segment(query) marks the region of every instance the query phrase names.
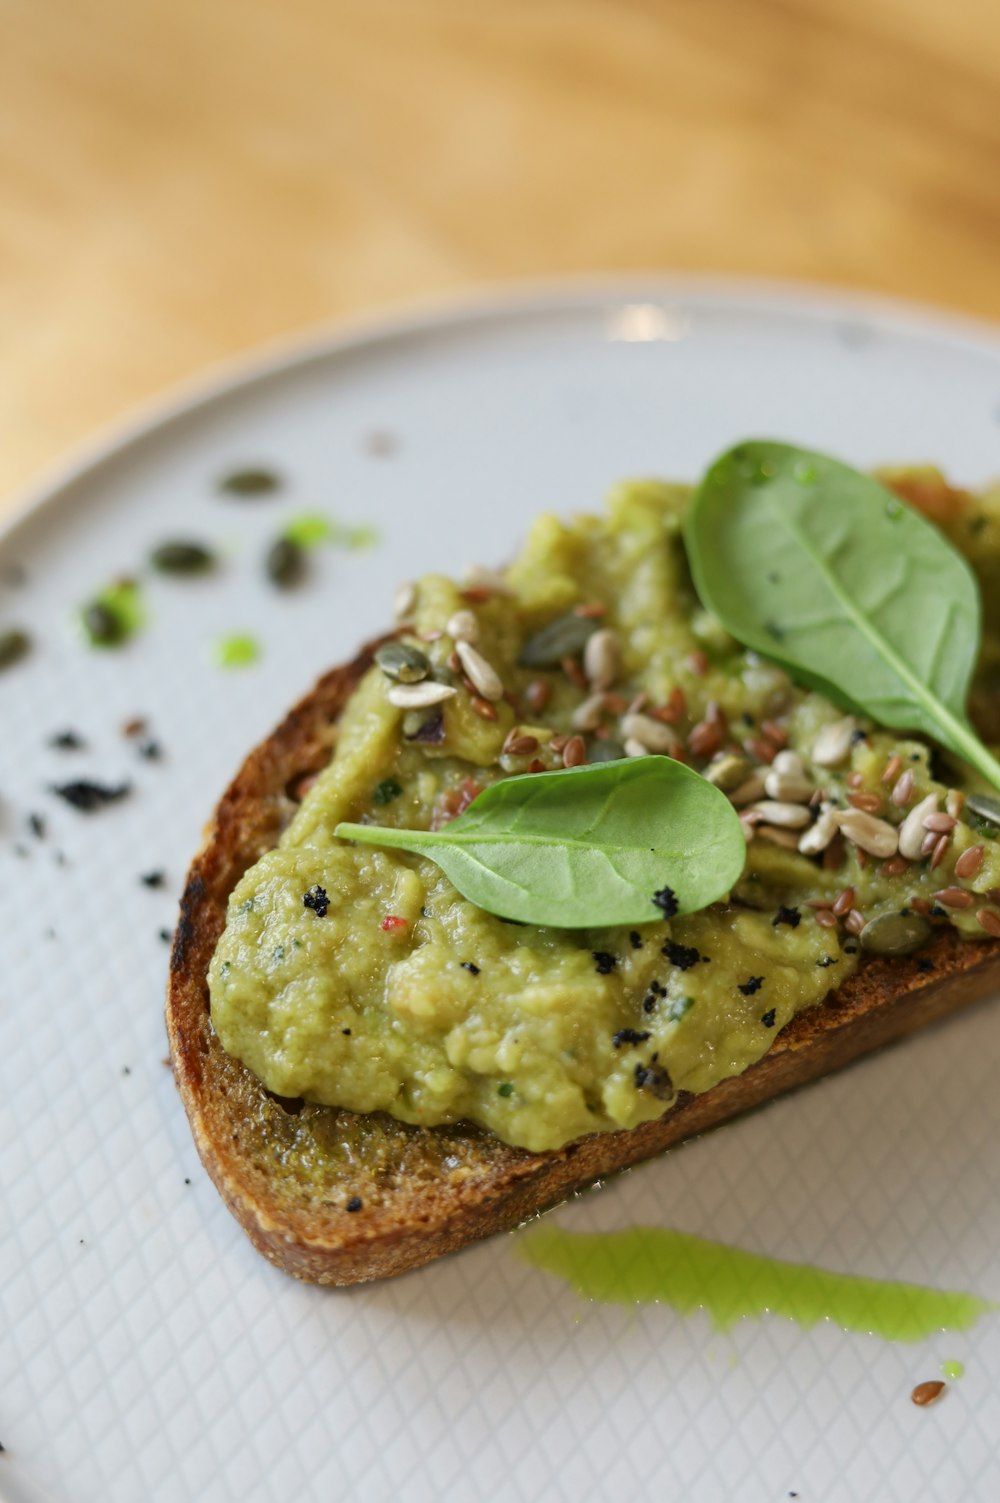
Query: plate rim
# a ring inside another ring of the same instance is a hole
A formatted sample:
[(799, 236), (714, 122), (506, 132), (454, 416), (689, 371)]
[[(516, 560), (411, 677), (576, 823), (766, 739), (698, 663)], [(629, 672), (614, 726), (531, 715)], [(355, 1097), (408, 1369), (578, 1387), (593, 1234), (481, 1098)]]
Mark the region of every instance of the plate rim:
[(478, 282), (458, 291), (414, 297), (294, 330), (234, 355), (225, 356), (123, 410), (43, 466), (37, 476), (13, 490), (0, 521), (0, 548), (27, 522), (107, 463), (160, 431), (211, 404), (316, 362), (347, 356), (420, 333), (431, 335), (515, 319), (595, 310), (602, 304), (644, 301), (713, 302), (720, 307), (824, 322), (833, 318), (863, 320), (870, 328), (898, 335), (910, 334), (1000, 359), (1000, 322), (932, 303), (841, 285), (807, 280), (685, 272), (678, 273), (634, 271)]

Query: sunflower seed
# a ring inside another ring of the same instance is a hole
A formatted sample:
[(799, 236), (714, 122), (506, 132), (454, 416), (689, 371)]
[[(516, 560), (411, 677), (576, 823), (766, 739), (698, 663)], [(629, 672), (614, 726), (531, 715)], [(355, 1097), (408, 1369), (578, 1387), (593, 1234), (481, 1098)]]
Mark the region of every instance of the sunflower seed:
[(649, 755), (651, 750), (645, 743), (635, 737), (627, 737), (623, 748), (625, 756), (629, 758), (640, 757)]
[(394, 594), (393, 601), (394, 616), (398, 620), (403, 620), (411, 615), (417, 600), (417, 593), (415, 585), (409, 582), (403, 582), (397, 588)]
[(503, 577), (498, 571), (476, 564), (469, 564), (463, 571), (463, 584), (467, 589), (488, 590), (495, 594), (508, 596), (513, 593)]
[(847, 716), (822, 728), (813, 745), (810, 758), (815, 764), (826, 767), (835, 767), (843, 764), (849, 757), (857, 722), (853, 716)]
[(797, 850), (797, 838), (793, 831), (764, 825), (756, 827), (755, 833), (756, 837), (767, 840), (771, 843), (790, 850)]
[(821, 807), (821, 812), (813, 825), (803, 834), (798, 843), (798, 850), (804, 855), (818, 855), (828, 847), (836, 834), (838, 829), (837, 810), (828, 804)]
[(747, 778), (728, 793), (729, 800), (735, 807), (739, 808), (759, 800), (765, 793), (765, 782), (763, 772), (759, 769), (752, 772)]
[(626, 751), (628, 747), (628, 740), (635, 740), (641, 742), (646, 750), (671, 755), (675, 755), (682, 745), (676, 734), (669, 726), (646, 715), (632, 712), (622, 717), (621, 728), (626, 738)]
[(617, 634), (609, 628), (602, 628), (593, 632), (587, 641), (584, 649), (583, 666), (587, 679), (597, 690), (607, 690), (612, 687), (618, 675), (621, 659), (620, 643)]
[(807, 803), (815, 791), (812, 783), (803, 776), (777, 770), (777, 757), (764, 778), (764, 787), (768, 798), (793, 803)]
[[(749, 758), (741, 755), (728, 753), (719, 755), (705, 770), (704, 775), (706, 780), (730, 795), (744, 784), (752, 770), (752, 764)], [(751, 797), (756, 798), (764, 791), (762, 782), (760, 790)]]
[(504, 688), (502, 681), (490, 663), (470, 642), (461, 640), (456, 643), (456, 651), (465, 672), (480, 695), (491, 702), (497, 702), (503, 698)]
[(479, 626), (475, 615), (470, 609), (460, 609), (451, 616), (446, 625), (446, 634), (456, 642), (462, 641), (474, 644), (479, 641)]
[(601, 692), (590, 696), (581, 703), (573, 713), (570, 721), (576, 730), (593, 731), (600, 725), (605, 705), (605, 694)]
[(760, 822), (789, 829), (801, 829), (810, 824), (811, 814), (809, 809), (800, 804), (771, 800), (765, 800), (754, 804), (744, 811), (747, 814), (756, 814)]
[(422, 682), (394, 684), (387, 692), (388, 701), (395, 706), (407, 710), (425, 708), (442, 702), (455, 695), (457, 691), (454, 687), (428, 680)]
[(881, 859), (888, 857), (896, 853), (898, 846), (898, 833), (893, 826), (869, 813), (858, 809), (837, 810), (837, 823), (845, 836), (862, 850)]
[(899, 852), (909, 860), (917, 860), (921, 858), (924, 838), (927, 833), (923, 822), (925, 818), (936, 812), (938, 805), (938, 794), (932, 793), (911, 809), (899, 829), (898, 846)]

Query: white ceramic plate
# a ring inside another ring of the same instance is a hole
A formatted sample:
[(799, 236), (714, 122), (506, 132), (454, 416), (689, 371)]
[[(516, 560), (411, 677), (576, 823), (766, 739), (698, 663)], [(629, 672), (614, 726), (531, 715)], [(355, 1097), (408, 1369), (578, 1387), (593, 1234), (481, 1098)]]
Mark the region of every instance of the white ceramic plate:
[[(0, 999), (2, 1094), (0, 1497), (56, 1503), (260, 1503), (260, 1499), (469, 1500), (824, 1500), (994, 1499), (1000, 1495), (1000, 1321), (908, 1346), (767, 1317), (718, 1336), (704, 1315), (581, 1305), (566, 1287), (523, 1264), (505, 1237), (392, 1283), (340, 1293), (298, 1286), (256, 1256), (200, 1169), (164, 1058), (161, 998), (177, 891), (211, 805), (243, 755), (312, 679), (388, 621), (393, 582), (429, 568), (504, 559), (539, 509), (594, 509), (613, 480), (638, 473), (690, 478), (737, 437), (769, 433), (831, 450), (857, 463), (935, 458), (959, 481), (977, 485), (1000, 471), (1000, 336), (907, 310), (798, 293), (657, 283), (563, 290), (402, 319), (350, 338), (329, 338), (227, 380), (127, 434), (38, 497), (0, 544), (1, 561), (24, 566), (25, 585), (0, 585), (0, 622), (22, 621), (39, 640), (34, 656), (0, 679)], [(824, 1267), (1000, 1296), (999, 1008), (987, 1005), (563, 1207), (562, 1225), (592, 1229), (652, 1223)], [(76, 638), (70, 608), (168, 534), (201, 536), (226, 552), (215, 580), (148, 583), (149, 627), (124, 651), (97, 655)], [(382, 543), (370, 552), (321, 551), (310, 586), (280, 599), (260, 578), (259, 553), (288, 515), (317, 509), (379, 528)], [(132, 797), (88, 819), (53, 798), (48, 785), (83, 775), (134, 782)], [(219, 473), (255, 460), (288, 477), (278, 497), (238, 503), (213, 492)], [(213, 640), (242, 627), (265, 646), (258, 666), (227, 674), (212, 662)], [(908, 1392), (951, 1357), (968, 1369), (935, 1409), (914, 1408)], [(146, 717), (164, 756), (145, 762), (119, 728), (135, 715)], [(46, 743), (67, 726), (87, 737), (87, 750), (61, 753)], [(374, 431), (394, 435), (391, 455), (369, 452)], [(45, 839), (26, 829), (30, 812), (45, 814)], [(162, 891), (138, 879), (164, 869)]]

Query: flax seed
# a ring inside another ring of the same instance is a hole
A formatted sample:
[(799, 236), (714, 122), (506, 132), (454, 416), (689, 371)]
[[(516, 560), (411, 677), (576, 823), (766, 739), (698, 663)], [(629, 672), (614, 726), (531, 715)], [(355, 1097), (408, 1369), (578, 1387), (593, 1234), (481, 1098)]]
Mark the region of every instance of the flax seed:
[(924, 833), (920, 848), (920, 853), (923, 857), (929, 855), (934, 849), (938, 842), (939, 837), (934, 832), (930, 831)]
[(908, 769), (900, 777), (893, 788), (891, 796), (893, 802), (897, 807), (905, 808), (912, 796), (915, 782), (913, 772)]
[(950, 841), (950, 837), (946, 834), (942, 834), (939, 838), (930, 859), (930, 867), (933, 871), (943, 860), (947, 852)]
[(853, 789), (857, 789), (861, 787), (863, 781), (861, 773), (856, 771), (850, 773), (845, 779), (847, 786)]
[(977, 920), (982, 928), (993, 937), (1000, 938), (1000, 915), (990, 908), (984, 908), (977, 911)]
[(572, 736), (566, 744), (563, 750), (563, 761), (565, 767), (570, 768), (584, 765), (587, 761), (586, 745), (582, 736)]
[(984, 857), (984, 847), (980, 845), (975, 845), (964, 851), (956, 860), (954, 868), (955, 875), (961, 879), (969, 879), (977, 875), (983, 865)]
[(605, 695), (605, 707), (610, 714), (617, 716), (624, 714), (627, 708), (627, 701), (621, 694), (615, 693), (610, 693)]
[(882, 812), (883, 806), (882, 799), (876, 794), (863, 791), (849, 793), (848, 798), (849, 805), (872, 814), (878, 814)]
[(899, 854), (883, 862), (879, 870), (884, 877), (894, 877), (902, 874), (908, 870), (909, 864), (906, 858)]
[(537, 737), (523, 733), (515, 726), (508, 735), (502, 747), (502, 753), (514, 756), (529, 756), (538, 750), (539, 743)]
[(866, 921), (863, 914), (858, 909), (852, 909), (847, 915), (844, 921), (844, 925), (848, 932), (856, 936), (860, 934), (865, 927)]
[(557, 734), (552, 737), (549, 744), (553, 752), (558, 754), (562, 753), (570, 739), (568, 735)]
[(607, 614), (607, 607), (604, 603), (598, 602), (578, 604), (573, 609), (572, 614), (585, 619), (601, 619)]
[(854, 886), (847, 886), (832, 905), (832, 912), (838, 917), (842, 917), (849, 913), (853, 906), (856, 894)]
[(540, 758), (535, 758), (529, 765), (527, 771), (531, 774), (536, 774), (546, 771), (545, 764)]
[(837, 921), (831, 910), (827, 909), (816, 912), (815, 922), (820, 926), (829, 929), (835, 929), (837, 926)]
[(697, 677), (705, 677), (710, 667), (708, 656), (702, 650), (696, 650), (690, 654), (686, 660), (686, 665), (691, 673)]
[(946, 1386), (942, 1380), (929, 1380), (916, 1385), (911, 1393), (911, 1399), (914, 1404), (920, 1407), (925, 1407), (937, 1401), (944, 1391)]
[(564, 674), (574, 686), (582, 690), (588, 688), (588, 681), (581, 665), (577, 659), (568, 655), (561, 660), (561, 667)]
[(453, 650), (449, 655), (447, 662), (447, 666), (452, 673), (459, 674), (461, 671), (461, 661), (457, 652)]
[(936, 901), (945, 907), (960, 910), (972, 907), (975, 901), (975, 895), (962, 888), (952, 886), (938, 891), (933, 894)]
[(769, 765), (774, 761), (777, 749), (772, 742), (762, 737), (749, 737), (743, 743), (744, 750), (758, 762)]
[(953, 830), (957, 822), (954, 817), (946, 813), (932, 813), (923, 819), (923, 825), (926, 830), (941, 834)]
[(688, 747), (694, 756), (704, 759), (711, 758), (721, 747), (723, 735), (718, 725), (704, 719), (694, 726), (688, 735), (687, 742)]
[(478, 695), (473, 694), (470, 701), (472, 710), (482, 719), (493, 722), (497, 721), (497, 711), (494, 704)]
[(552, 687), (550, 681), (539, 679), (530, 682), (525, 691), (525, 698), (530, 708), (534, 711), (541, 711), (545, 709), (551, 697)]
[(908, 900), (908, 906), (915, 912), (925, 917), (929, 915), (932, 905), (925, 899), (915, 895)]
[(886, 784), (893, 783), (896, 779), (902, 766), (902, 757), (898, 754), (894, 754), (889, 760), (881, 777), (881, 783)]
[(788, 742), (788, 732), (774, 720), (767, 720), (761, 723), (762, 734), (779, 750), (787, 746)]

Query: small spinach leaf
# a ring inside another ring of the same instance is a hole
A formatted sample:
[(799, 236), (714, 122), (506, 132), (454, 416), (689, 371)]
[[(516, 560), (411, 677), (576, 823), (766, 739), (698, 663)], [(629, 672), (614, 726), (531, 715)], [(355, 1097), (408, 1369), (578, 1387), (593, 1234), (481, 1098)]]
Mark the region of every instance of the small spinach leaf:
[(462, 815), (437, 832), (388, 828), (375, 825), (340, 824), (334, 833), (342, 838), (409, 851), (432, 859), (465, 897), (487, 911), (509, 919), (564, 929), (663, 921), (653, 895), (672, 888), (680, 914), (695, 911), (726, 895), (741, 875), (745, 862), (745, 843), (737, 815), (725, 795), (686, 766), (661, 755), (500, 780), (482, 792)]
[(846, 708), (856, 710), (889, 727), (921, 732), (937, 739), (1000, 788), (1000, 766), (981, 743), (966, 718), (966, 700), (980, 645), (980, 602), (977, 582), (967, 562), (935, 527), (872, 478), (826, 456), (769, 440), (745, 442), (717, 459), (705, 475), (685, 519), (684, 534), (695, 583), (703, 604), (738, 641), (785, 666), (794, 677)]

